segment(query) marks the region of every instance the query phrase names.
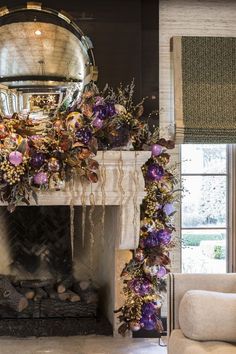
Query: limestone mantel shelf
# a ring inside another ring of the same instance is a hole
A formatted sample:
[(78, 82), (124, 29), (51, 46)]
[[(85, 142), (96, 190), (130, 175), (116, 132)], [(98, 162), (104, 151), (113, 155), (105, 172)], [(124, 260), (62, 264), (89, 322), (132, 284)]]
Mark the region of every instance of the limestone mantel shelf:
[[(76, 206), (86, 204), (87, 206), (91, 205), (91, 193), (93, 193), (93, 205), (117, 206), (118, 208), (116, 221), (120, 228), (118, 237), (116, 237), (116, 247), (119, 249), (134, 249), (137, 247), (140, 221), (140, 205), (145, 194), (144, 189), (144, 182), (141, 167), (147, 160), (150, 156), (150, 151), (99, 151), (95, 158), (99, 163), (99, 181), (93, 184), (86, 182), (81, 183), (79, 179), (66, 185), (65, 189), (60, 191), (38, 192), (38, 205), (70, 205), (72, 204)], [(30, 205), (36, 205), (33, 200)]]

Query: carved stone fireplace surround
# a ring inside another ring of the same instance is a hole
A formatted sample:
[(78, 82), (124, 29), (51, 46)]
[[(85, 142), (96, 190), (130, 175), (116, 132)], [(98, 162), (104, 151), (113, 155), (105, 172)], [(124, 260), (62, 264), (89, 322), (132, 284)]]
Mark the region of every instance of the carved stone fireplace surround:
[[(113, 311), (121, 306), (124, 300), (122, 290), (122, 282), (120, 278), (120, 274), (125, 262), (129, 260), (131, 256), (130, 250), (135, 249), (138, 244), (140, 216), (140, 205), (144, 196), (144, 182), (141, 170), (141, 167), (150, 156), (150, 152), (138, 151), (111, 151), (103, 152), (99, 151), (95, 159), (99, 162), (100, 168), (99, 182), (93, 184), (76, 181), (67, 185), (65, 189), (60, 191), (40, 192), (39, 197), (38, 204), (46, 206), (67, 205), (79, 206), (83, 205), (90, 206), (100, 206), (99, 212), (95, 210), (93, 215), (95, 227), (94, 238), (95, 239), (94, 246), (98, 248), (97, 255), (94, 259), (100, 263), (95, 265), (98, 274), (97, 279), (100, 285), (104, 290), (104, 313), (113, 327), (113, 334), (117, 334), (118, 321)], [(105, 225), (103, 226), (104, 236), (104, 243), (102, 246), (100, 241), (96, 243), (96, 232), (101, 233), (98, 229), (101, 224), (101, 208), (104, 204), (106, 206), (105, 211)], [(78, 249), (74, 247), (74, 257), (75, 261), (74, 270), (75, 276), (80, 277), (82, 272), (80, 261), (77, 255)], [(0, 234), (0, 254), (4, 254), (6, 245), (3, 241), (3, 237)], [(0, 262), (0, 274), (8, 273), (3, 264), (7, 263)], [(89, 225), (85, 229), (85, 238), (88, 237), (91, 231)], [(75, 227), (75, 234), (79, 229)], [(1, 226), (0, 231), (4, 232)]]

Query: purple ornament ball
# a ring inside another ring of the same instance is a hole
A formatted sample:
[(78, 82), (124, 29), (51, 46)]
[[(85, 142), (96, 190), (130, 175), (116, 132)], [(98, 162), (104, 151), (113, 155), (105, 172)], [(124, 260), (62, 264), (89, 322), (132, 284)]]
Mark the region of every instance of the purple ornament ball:
[(160, 155), (163, 149), (162, 146), (161, 146), (157, 144), (153, 144), (151, 148), (152, 156), (156, 156)]
[(157, 235), (159, 242), (160, 243), (165, 245), (169, 244), (169, 243), (171, 240), (171, 235), (170, 231), (163, 229), (165, 230), (160, 230)]
[(34, 180), (33, 178), (35, 184), (40, 186), (48, 183), (48, 177), (46, 173), (44, 172), (39, 172), (34, 176)]
[(14, 151), (10, 153), (9, 156), (9, 160), (12, 165), (17, 166), (21, 164), (23, 160), (23, 156), (21, 152), (17, 151)]
[(36, 153), (31, 157), (31, 161), (30, 162), (32, 167), (36, 169), (40, 168), (44, 163), (45, 161), (45, 155), (42, 153)]
[(162, 266), (159, 266), (159, 269), (157, 273), (157, 278), (161, 278), (165, 276), (167, 273), (166, 268)]
[(142, 314), (146, 316), (152, 315), (152, 314), (156, 313), (156, 305), (152, 302), (146, 302), (148, 303), (144, 303), (142, 306)]
[(156, 314), (152, 314), (150, 315), (143, 315), (140, 321), (141, 324), (144, 329), (149, 330), (154, 330), (156, 328), (157, 324), (157, 318)]
[(161, 180), (164, 175), (164, 170), (161, 165), (160, 167), (158, 164), (150, 164), (148, 167), (147, 173), (147, 177), (148, 179), (153, 181), (157, 181)]
[(144, 296), (149, 294), (152, 288), (152, 284), (148, 279), (142, 278), (135, 278), (129, 282), (129, 287), (137, 294), (141, 296)]
[(102, 128), (103, 124), (103, 120), (98, 117), (97, 117), (93, 120), (92, 124), (94, 127), (99, 129)]

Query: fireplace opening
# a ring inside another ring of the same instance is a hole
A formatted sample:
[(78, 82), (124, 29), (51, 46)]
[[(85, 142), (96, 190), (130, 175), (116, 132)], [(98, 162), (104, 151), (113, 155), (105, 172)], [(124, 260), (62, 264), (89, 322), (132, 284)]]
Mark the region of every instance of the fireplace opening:
[[(117, 207), (112, 206), (106, 207), (97, 206), (93, 207), (69, 206), (31, 206), (16, 208), (15, 213), (9, 214), (5, 207), (0, 207), (0, 336), (59, 336), (93, 334), (112, 335), (112, 321), (114, 282), (114, 270), (115, 234)], [(108, 261), (112, 262), (108, 268)]]

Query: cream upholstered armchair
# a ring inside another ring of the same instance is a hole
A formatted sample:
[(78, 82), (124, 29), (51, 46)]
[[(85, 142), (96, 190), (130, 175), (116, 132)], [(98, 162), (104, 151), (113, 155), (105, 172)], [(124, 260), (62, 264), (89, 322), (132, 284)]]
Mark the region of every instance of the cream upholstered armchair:
[(206, 353), (217, 354), (225, 354), (236, 353), (236, 274), (170, 274), (168, 280), (168, 354), (202, 354)]

